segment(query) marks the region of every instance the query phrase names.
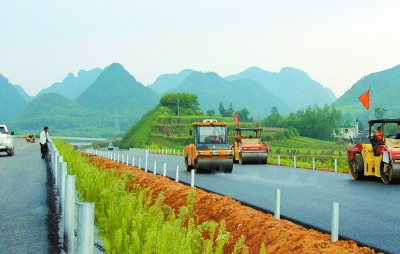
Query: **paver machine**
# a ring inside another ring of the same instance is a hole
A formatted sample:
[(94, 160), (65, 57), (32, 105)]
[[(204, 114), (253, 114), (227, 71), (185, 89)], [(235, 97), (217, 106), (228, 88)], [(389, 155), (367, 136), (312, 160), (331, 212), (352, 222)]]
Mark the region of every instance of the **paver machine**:
[(214, 119), (206, 119), (201, 122), (194, 122), (193, 125), (194, 129), (189, 132), (194, 138), (194, 143), (184, 147), (184, 153), (185, 167), (187, 171), (194, 169), (198, 173), (217, 171), (221, 171), (227, 173), (231, 173), (233, 168), (233, 151), (227, 139), (228, 135), (227, 122), (219, 122)]
[(236, 135), (236, 141), (232, 143), (233, 151), (234, 149), (234, 155), (233, 162), (241, 164), (266, 164), (268, 159), (268, 152), (269, 148), (267, 143), (261, 141), (261, 134), (262, 128), (257, 127), (255, 128), (247, 128), (235, 127)]
[[(348, 150), (347, 153), (350, 177), (355, 180), (362, 179), (370, 176), (379, 177), (386, 184), (393, 182), (398, 182), (400, 179), (400, 119), (380, 119), (369, 121), (369, 142), (367, 143), (360, 142), (354, 145), (353, 149)], [(377, 130), (380, 125), (383, 136), (383, 140), (379, 140), (373, 130)]]

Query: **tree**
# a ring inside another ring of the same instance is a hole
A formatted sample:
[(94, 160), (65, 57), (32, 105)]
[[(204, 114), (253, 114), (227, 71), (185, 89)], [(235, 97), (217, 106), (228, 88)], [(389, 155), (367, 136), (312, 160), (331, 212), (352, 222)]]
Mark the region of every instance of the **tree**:
[(219, 112), (221, 116), (224, 116), (226, 114), (226, 110), (222, 102), (220, 102), (219, 107)]
[(248, 110), (246, 109), (248, 108), (244, 108), (237, 112), (237, 113), (240, 121), (245, 122), (252, 122), (252, 119), (249, 118), (249, 114), (250, 114)]
[(172, 93), (166, 94), (160, 99), (160, 103), (161, 105), (169, 108), (174, 111), (177, 115), (183, 115), (181, 114), (189, 115), (202, 114), (200, 109), (200, 105), (198, 101), (197, 95), (193, 94), (190, 94), (186, 92), (181, 92), (183, 93)]
[(214, 116), (215, 114), (215, 110), (207, 110), (206, 114), (209, 116)]
[(283, 123), (283, 117), (281, 116), (280, 115), (277, 108), (275, 106), (271, 108), (271, 115), (268, 116), (263, 122), (264, 125), (268, 127), (282, 127)]
[(374, 115), (376, 118), (377, 119), (383, 119), (387, 113), (387, 110), (385, 108), (377, 107), (376, 107), (374, 111)]

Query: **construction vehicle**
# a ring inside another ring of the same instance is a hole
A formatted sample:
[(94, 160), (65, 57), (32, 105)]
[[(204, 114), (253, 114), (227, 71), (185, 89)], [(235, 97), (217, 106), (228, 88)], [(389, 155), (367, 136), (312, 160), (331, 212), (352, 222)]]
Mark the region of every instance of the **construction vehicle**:
[(201, 122), (193, 122), (194, 131), (190, 130), (190, 135), (194, 136), (194, 143), (184, 147), (184, 153), (185, 167), (187, 171), (195, 169), (196, 173), (199, 173), (215, 171), (221, 171), (227, 173), (231, 173), (233, 168), (233, 152), (227, 139), (228, 135), (227, 122), (219, 122), (214, 119), (206, 119)]
[(268, 159), (268, 152), (269, 148), (267, 143), (261, 141), (261, 134), (262, 128), (257, 127), (255, 128), (247, 128), (235, 127), (236, 135), (236, 141), (232, 143), (233, 151), (234, 149), (234, 155), (233, 162), (241, 164), (266, 164)]
[[(353, 149), (347, 150), (348, 164), (350, 177), (355, 180), (363, 179), (370, 176), (379, 177), (386, 184), (400, 180), (400, 119), (378, 119), (378, 120), (369, 120), (369, 134), (368, 132), (369, 142), (360, 142), (354, 145)], [(373, 132), (380, 125), (384, 140), (380, 141)]]

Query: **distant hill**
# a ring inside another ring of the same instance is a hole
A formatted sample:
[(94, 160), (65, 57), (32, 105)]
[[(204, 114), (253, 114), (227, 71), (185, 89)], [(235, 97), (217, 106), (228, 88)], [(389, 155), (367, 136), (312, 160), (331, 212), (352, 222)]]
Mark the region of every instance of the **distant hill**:
[(32, 97), (26, 93), (26, 92), (20, 85), (14, 84), (13, 85), (14, 87), (21, 96), (28, 102), (32, 100), (34, 98)]
[(164, 94), (164, 93), (177, 87), (189, 74), (193, 72), (193, 70), (188, 69), (184, 70), (183, 70), (177, 74), (165, 74), (161, 75), (156, 79), (154, 83), (148, 86), (150, 88), (157, 92), (160, 95)]
[(303, 71), (290, 67), (283, 67), (279, 73), (269, 72), (256, 67), (251, 67), (238, 74), (226, 77), (226, 80), (233, 81), (244, 79), (252, 79), (258, 82), (262, 85), (269, 91), (287, 104), (291, 108), (296, 111), (301, 108), (305, 108), (309, 105), (313, 106), (316, 102), (321, 107), (325, 104), (329, 105), (335, 101), (336, 97), (330, 89), (322, 86), (321, 84), (313, 80)]
[[(23, 109), (27, 103), (25, 99), (21, 96), (13, 85), (9, 83), (8, 79), (1, 75), (0, 76), (0, 97), (2, 101), (0, 109), (0, 123), (4, 124), (8, 124), (8, 122), (17, 116)], [(15, 127), (9, 127), (14, 130)]]
[[(362, 78), (358, 81), (347, 91), (339, 98), (335, 101), (334, 105), (344, 113), (345, 118), (354, 120), (357, 119), (365, 121), (375, 118), (374, 113), (375, 108), (379, 107), (387, 110), (386, 118), (400, 118), (400, 102), (399, 98), (400, 78), (400, 64), (390, 69), (370, 74)], [(366, 110), (365, 108), (359, 100), (359, 97), (367, 91), (370, 86), (370, 110)]]
[(154, 91), (140, 83), (119, 64), (118, 63), (114, 63), (104, 69), (104, 70), (98, 77), (75, 101), (87, 109), (97, 109), (101, 108), (102, 111), (113, 112), (129, 112), (129, 118), (136, 114), (144, 114), (158, 104), (159, 100), (159, 96)]
[(96, 79), (103, 70), (99, 68), (96, 68), (89, 71), (81, 70), (78, 73), (76, 77), (73, 73), (69, 73), (65, 79), (61, 83), (59, 82), (54, 83), (53, 85), (40, 91), (36, 96), (39, 96), (48, 93), (55, 92), (60, 94), (64, 96), (69, 99), (75, 99), (91, 85)]
[(281, 114), (288, 114), (292, 109), (283, 101), (275, 96), (259, 83), (251, 79), (234, 81), (228, 81), (212, 72), (205, 73), (194, 71), (185, 78), (178, 87), (169, 92), (185, 92), (197, 94), (201, 109), (205, 112), (208, 110), (215, 110), (216, 114), (219, 114), (219, 105), (221, 101), (227, 110), (231, 102), (235, 111), (238, 111), (246, 107), (250, 113), (250, 117), (261, 118), (265, 117), (270, 114), (272, 107), (277, 107)]

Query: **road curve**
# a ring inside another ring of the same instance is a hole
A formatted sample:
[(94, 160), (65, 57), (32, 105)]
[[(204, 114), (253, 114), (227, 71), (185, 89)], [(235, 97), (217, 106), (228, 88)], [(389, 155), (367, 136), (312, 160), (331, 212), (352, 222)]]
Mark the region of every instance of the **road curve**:
[(54, 200), (51, 195), (52, 191), (52, 187), (47, 184), (47, 170), (45, 161), (40, 158), (40, 149), (38, 143), (28, 143), (22, 138), (14, 138), (15, 155), (10, 157), (5, 153), (0, 153), (0, 253), (59, 253), (60, 249), (58, 245), (59, 238), (57, 234), (57, 219), (54, 212), (55, 206)]
[[(351, 239), (363, 246), (367, 246), (386, 253), (400, 253), (399, 237), (400, 233), (400, 201), (398, 197), (400, 190), (400, 185), (385, 185), (378, 179), (366, 181), (357, 181), (351, 180), (348, 174), (294, 168), (271, 165), (243, 165), (235, 164), (231, 174), (220, 173), (202, 174), (197, 174), (195, 178), (195, 186), (231, 197), (253, 207), (272, 213), (275, 206), (275, 189), (281, 189), (281, 217), (314, 229), (327, 233), (331, 232), (332, 209), (334, 201), (339, 203), (339, 239)], [(177, 165), (179, 169), (179, 181), (190, 184), (191, 178), (190, 172), (184, 171), (184, 161), (182, 156), (149, 154), (147, 164), (148, 171), (153, 172), (155, 160), (157, 174), (162, 174), (165, 162), (168, 177), (175, 179)], [(121, 162), (123, 154), (125, 163), (127, 154), (131, 165), (133, 156), (135, 159), (135, 166), (139, 166), (139, 158), (141, 162), (141, 168), (145, 169), (145, 154), (132, 151), (118, 151)]]

